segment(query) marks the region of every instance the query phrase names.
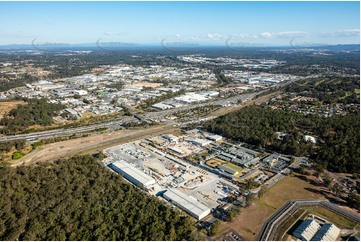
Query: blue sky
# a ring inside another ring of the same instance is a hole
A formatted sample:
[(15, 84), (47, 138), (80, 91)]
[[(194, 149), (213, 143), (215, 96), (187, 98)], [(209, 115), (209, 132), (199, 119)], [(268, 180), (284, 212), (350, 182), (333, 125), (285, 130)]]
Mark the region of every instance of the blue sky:
[(53, 43), (93, 43), (97, 41), (110, 42), (137, 43), (143, 44), (147, 43), (156, 44), (164, 43), (213, 44), (237, 43), (261, 45), (286, 45), (293, 41), (293, 43), (350, 44), (360, 44), (359, 28), (360, 8), (359, 2), (0, 2), (0, 44), (29, 44), (33, 41)]

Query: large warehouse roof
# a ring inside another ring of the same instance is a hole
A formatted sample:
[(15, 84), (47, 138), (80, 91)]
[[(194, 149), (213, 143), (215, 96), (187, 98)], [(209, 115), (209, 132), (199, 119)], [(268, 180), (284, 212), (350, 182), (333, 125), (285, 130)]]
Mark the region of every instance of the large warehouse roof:
[(314, 241), (336, 241), (338, 237), (340, 234), (340, 229), (338, 228), (333, 224), (324, 224), (318, 231), (311, 240)]
[(294, 236), (300, 239), (310, 241), (320, 228), (320, 226), (317, 222), (313, 220), (307, 219), (308, 220), (304, 220), (296, 229), (293, 233)]
[[(134, 167), (130, 164), (124, 161), (119, 160), (121, 161), (116, 161), (111, 164), (111, 168), (118, 172), (128, 176), (131, 178), (131, 182), (135, 181), (142, 184), (143, 187), (147, 187), (150, 185), (155, 184), (155, 180), (140, 170)], [(128, 179), (128, 177), (124, 176), (124, 177)]]
[(192, 198), (181, 192), (175, 189), (170, 189), (165, 192), (163, 196), (168, 200), (169, 200), (174, 203), (178, 206), (185, 210), (193, 216), (197, 218), (197, 219), (201, 219), (206, 216), (210, 213), (210, 209), (196, 200), (196, 199)]

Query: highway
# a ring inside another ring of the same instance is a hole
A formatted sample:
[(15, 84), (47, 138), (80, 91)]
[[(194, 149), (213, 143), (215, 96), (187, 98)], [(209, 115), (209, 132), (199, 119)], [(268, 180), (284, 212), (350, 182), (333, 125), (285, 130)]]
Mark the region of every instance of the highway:
[(100, 128), (113, 128), (111, 129), (119, 128), (119, 126), (127, 122), (132, 122), (138, 120), (130, 116), (130, 118), (126, 118), (118, 121), (114, 121), (105, 123), (86, 126), (74, 128), (64, 129), (65, 128), (52, 130), (38, 132), (34, 133), (24, 134), (15, 135), (3, 137), (0, 138), (0, 142), (4, 142), (22, 139), (31, 140), (42, 138), (56, 137), (59, 136), (70, 135), (76, 133), (90, 131)]
[[(81, 132), (91, 131), (100, 128), (106, 128), (117, 129), (121, 125), (125, 123), (130, 122), (139, 121), (139, 115), (133, 113), (134, 117), (125, 118), (117, 121), (113, 121), (104, 123), (86, 126), (74, 128), (64, 129), (64, 128), (31, 133), (27, 134), (23, 134), (0, 137), (0, 142), (6, 142), (15, 140), (24, 139), (30, 141), (43, 138), (55, 137), (69, 135)], [(144, 113), (141, 117), (143, 119), (148, 119), (159, 120), (170, 114), (195, 108), (208, 106), (215, 105), (219, 105), (223, 106), (228, 103), (236, 103), (240, 100), (244, 101), (248, 101), (265, 92), (270, 89), (265, 89), (252, 93), (247, 93), (223, 99), (198, 104), (194, 104), (168, 110), (161, 111), (155, 112)], [(287, 81), (273, 86), (273, 88), (279, 88), (294, 82), (295, 80)]]
[[(62, 136), (69, 135), (76, 133), (90, 131), (100, 128), (107, 128), (116, 129), (123, 124), (128, 122), (132, 122), (139, 121), (139, 118), (134, 117), (130, 117), (115, 121), (81, 127), (65, 129), (64, 128), (51, 130), (32, 133), (27, 134), (23, 134), (0, 137), (0, 142), (6, 142), (15, 140), (24, 139), (31, 141), (37, 139)], [(157, 112), (147, 113), (143, 115), (143, 119), (159, 119), (163, 118), (167, 115), (178, 112), (199, 107), (214, 105), (221, 105), (228, 102), (235, 102), (239, 100), (249, 100), (261, 93), (265, 90), (258, 92), (249, 94), (245, 94), (229, 98), (222, 100), (218, 100), (211, 102), (204, 103), (185, 106), (169, 110), (161, 111)]]

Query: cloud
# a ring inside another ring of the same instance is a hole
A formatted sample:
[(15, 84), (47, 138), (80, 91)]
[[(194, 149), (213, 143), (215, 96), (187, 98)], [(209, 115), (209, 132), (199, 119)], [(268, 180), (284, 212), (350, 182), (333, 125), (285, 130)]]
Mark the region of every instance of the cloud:
[(259, 36), (255, 35), (253, 35), (241, 33), (239, 34), (233, 34), (232, 37), (233, 38), (245, 39), (246, 38), (256, 38)]
[(320, 35), (323, 37), (349, 37), (360, 36), (360, 29), (346, 29), (344, 30), (337, 31), (331, 32), (325, 32)]
[(207, 35), (207, 39), (223, 39), (227, 38), (227, 36), (216, 33), (210, 33), (208, 34)]
[(287, 31), (283, 32), (264, 32), (260, 34), (261, 37), (266, 38), (287, 38), (302, 37), (306, 36), (308, 33), (301, 31)]
[(105, 32), (102, 34), (110, 36), (111, 35), (125, 35), (128, 33), (124, 32), (120, 32), (116, 33), (110, 32)]
[(265, 32), (260, 34), (262, 36), (260, 37), (267, 38), (271, 38), (273, 34), (269, 32)]
[(175, 35), (177, 38), (181, 38), (183, 36), (181, 34), (177, 34)]

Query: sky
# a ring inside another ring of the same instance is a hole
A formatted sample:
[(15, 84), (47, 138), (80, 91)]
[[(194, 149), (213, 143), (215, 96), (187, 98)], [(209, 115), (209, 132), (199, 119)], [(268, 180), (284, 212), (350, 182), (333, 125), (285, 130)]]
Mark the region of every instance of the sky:
[(360, 2), (354, 2), (0, 2), (0, 45), (9, 44), (35, 44), (39, 45), (86, 43), (95, 43), (103, 45), (112, 45), (150, 44), (171, 46), (193, 45), (265, 46), (276, 45), (360, 44)]

